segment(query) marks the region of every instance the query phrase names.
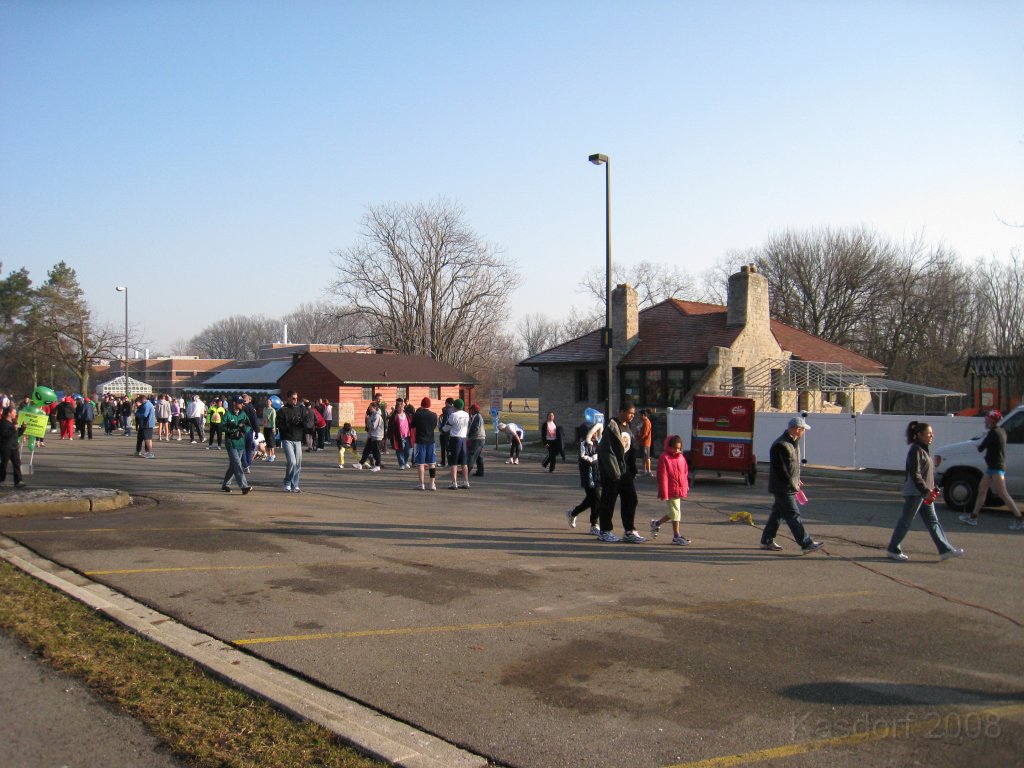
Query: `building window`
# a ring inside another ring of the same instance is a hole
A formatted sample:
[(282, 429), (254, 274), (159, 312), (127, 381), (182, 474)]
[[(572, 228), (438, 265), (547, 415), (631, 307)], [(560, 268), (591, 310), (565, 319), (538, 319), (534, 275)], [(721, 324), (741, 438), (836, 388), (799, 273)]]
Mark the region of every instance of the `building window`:
[(361, 390), (361, 398), (368, 401), (374, 399), (374, 388), (371, 386), (362, 386)]
[(656, 407), (662, 405), (663, 400), (662, 369), (647, 369), (644, 374), (644, 392), (643, 405)]
[[(635, 405), (642, 405), (641, 370), (627, 370), (622, 372), (622, 395), (627, 395), (631, 397)], [(612, 408), (618, 408), (614, 403)]]
[(587, 402), (589, 399), (589, 372), (586, 370), (577, 370), (575, 373), (575, 402)]
[(689, 369), (668, 369), (666, 372), (666, 391), (667, 395), (665, 405), (669, 407), (679, 407), (683, 401), (686, 394), (689, 390), (690, 384)]
[(433, 386), (429, 388), (429, 396), (431, 400), (436, 401), (440, 400), (440, 393), (441, 389), (440, 386)]
[(745, 375), (745, 369), (741, 367), (732, 367), (732, 396), (744, 396), (745, 392), (745, 385), (744, 381)]
[(408, 399), (409, 388), (406, 384), (405, 386), (396, 386), (396, 398), (401, 398), (404, 400)]

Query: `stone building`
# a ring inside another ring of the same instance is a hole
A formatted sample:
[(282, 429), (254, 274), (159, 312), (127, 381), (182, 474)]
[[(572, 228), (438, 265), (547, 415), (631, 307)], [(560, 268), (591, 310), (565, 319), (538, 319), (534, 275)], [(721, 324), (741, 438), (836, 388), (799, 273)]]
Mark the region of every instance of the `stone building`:
[[(623, 394), (631, 395), (638, 407), (653, 409), (688, 408), (696, 394), (729, 394), (755, 398), (758, 408), (787, 411), (870, 410), (872, 391), (867, 378), (885, 375), (883, 367), (875, 361), (770, 318), (768, 282), (751, 264), (729, 277), (727, 306), (670, 299), (639, 312), (636, 292), (628, 283), (615, 288), (612, 295), (613, 357), (614, 369), (611, 399), (613, 410)], [(566, 426), (576, 424), (588, 406), (604, 410), (606, 352), (601, 347), (600, 329), (539, 353), (518, 364), (539, 370), (539, 421), (549, 411), (555, 411)]]

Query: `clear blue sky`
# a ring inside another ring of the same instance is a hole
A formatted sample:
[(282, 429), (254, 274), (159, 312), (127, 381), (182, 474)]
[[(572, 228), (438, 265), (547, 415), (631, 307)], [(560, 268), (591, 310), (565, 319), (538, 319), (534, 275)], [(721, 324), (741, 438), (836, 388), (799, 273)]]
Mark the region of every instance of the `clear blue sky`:
[(37, 282), (62, 258), (75, 268), (99, 318), (121, 326), (124, 301), (113, 285), (131, 287), (132, 317), (158, 352), (224, 316), (253, 311), (277, 317), (318, 296), (334, 274), (331, 251), (353, 244), (367, 204), (448, 199), (461, 204), (473, 229), (519, 264), (527, 279), (513, 298), (515, 318), (532, 311), (560, 317), (589, 301), (575, 289), (580, 275), (604, 260), (604, 170), (586, 161), (596, 151), (612, 157), (613, 256), (618, 261), (652, 260), (699, 274), (730, 251), (755, 247), (783, 228), (868, 225), (898, 239), (919, 235), (952, 248), (969, 261), (1024, 245), (1024, 231), (999, 221), (1024, 222), (1024, 4), (1018, 1), (668, 2), (313, 2), (4, 0), (0, 6), (0, 255), (5, 273), (25, 265)]

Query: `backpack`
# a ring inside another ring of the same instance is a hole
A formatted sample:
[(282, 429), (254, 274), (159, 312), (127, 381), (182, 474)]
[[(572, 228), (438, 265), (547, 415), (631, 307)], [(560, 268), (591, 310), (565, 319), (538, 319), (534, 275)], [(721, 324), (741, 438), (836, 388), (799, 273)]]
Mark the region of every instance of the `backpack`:
[(326, 426), (326, 422), (322, 414), (317, 410), (313, 408), (313, 414), (315, 422), (315, 428), (320, 429), (324, 428)]

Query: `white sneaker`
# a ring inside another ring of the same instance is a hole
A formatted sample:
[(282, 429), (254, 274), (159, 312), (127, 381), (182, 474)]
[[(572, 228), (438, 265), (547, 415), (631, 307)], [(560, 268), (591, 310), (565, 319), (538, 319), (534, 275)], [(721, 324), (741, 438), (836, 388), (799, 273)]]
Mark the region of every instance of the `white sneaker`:
[(972, 517), (970, 514), (966, 513), (959, 515), (958, 519), (961, 523), (972, 526), (978, 526), (978, 517)]
[(642, 543), (646, 541), (645, 537), (640, 536), (636, 530), (626, 531), (621, 540), (626, 543)]
[(964, 555), (964, 549), (955, 547), (950, 550), (940, 555), (940, 560), (944, 561), (948, 559), (954, 558), (958, 558)]
[(599, 541), (606, 542), (618, 542), (622, 540), (619, 537), (615, 535), (613, 531), (600, 531), (597, 537)]
[(573, 510), (570, 509), (565, 512), (567, 519), (568, 525), (572, 528), (576, 528), (576, 518), (573, 514)]
[(1009, 530), (1016, 531), (1024, 531), (1024, 516), (1016, 520), (1009, 526)]
[(514, 460), (510, 458), (505, 461), (505, 464), (510, 465), (514, 463)]
[(650, 522), (650, 530), (652, 538), (656, 538), (660, 530), (660, 526), (657, 520), (652, 519)]
[(344, 464), (339, 464), (338, 467), (340, 469), (345, 469)]
[(362, 463), (356, 463), (352, 465), (354, 469), (362, 470), (364, 467)]
[(909, 561), (909, 557), (905, 554), (901, 552), (893, 552), (887, 550), (887, 558), (900, 562), (904, 562)]
[(589, 533), (596, 536), (600, 536), (601, 532), (600, 528), (595, 525), (591, 525)]
[(674, 536), (671, 543), (674, 545), (684, 546), (688, 546), (691, 542), (688, 538), (681, 536)]
[(372, 466), (369, 471), (372, 472), (379, 472), (381, 471), (380, 466)]
[(513, 460), (513, 464), (518, 465), (519, 463), (519, 459), (517, 458)]

